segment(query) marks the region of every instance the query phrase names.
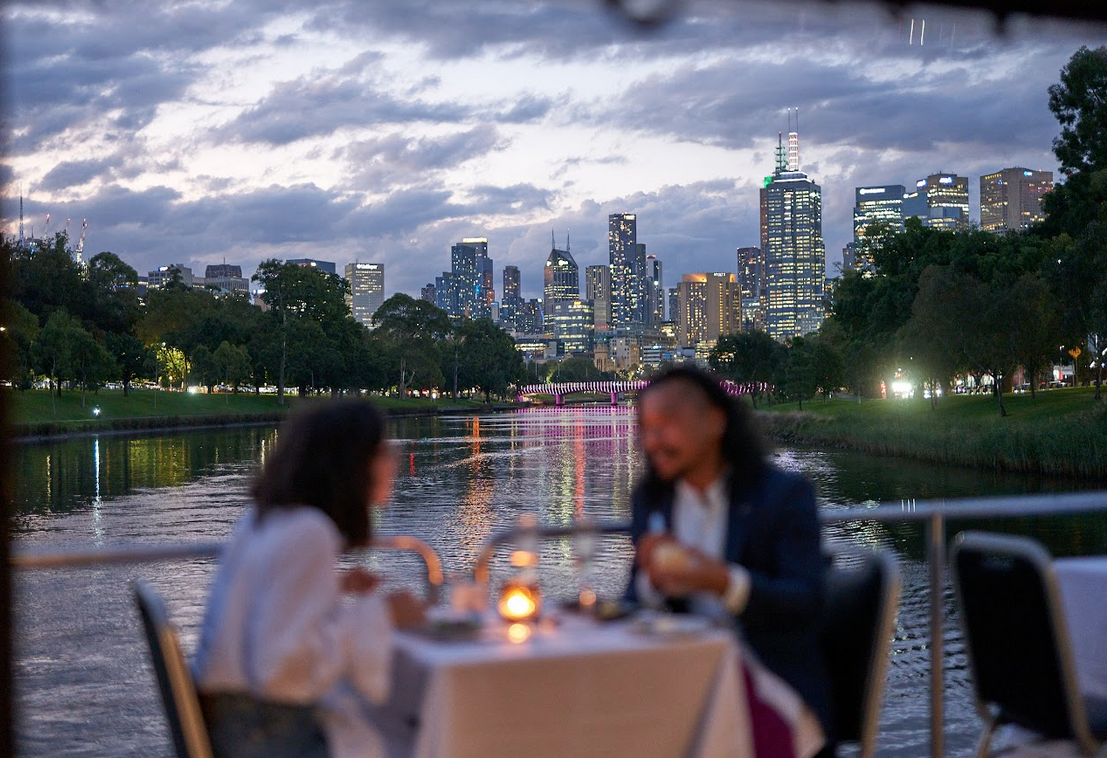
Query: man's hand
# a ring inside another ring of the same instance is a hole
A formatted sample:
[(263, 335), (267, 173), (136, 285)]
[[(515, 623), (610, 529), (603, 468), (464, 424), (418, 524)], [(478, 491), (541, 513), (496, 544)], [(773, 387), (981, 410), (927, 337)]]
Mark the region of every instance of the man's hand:
[[(660, 536), (660, 541), (652, 546), (644, 565), (652, 585), (667, 596), (678, 597), (695, 592), (706, 592), (722, 596), (725, 592), (729, 582), (729, 568), (725, 562), (716, 560), (697, 550), (677, 543), (670, 537)], [(679, 554), (665, 555), (669, 550), (680, 550)]]
[(340, 572), (339, 578), (340, 590), (345, 593), (364, 594), (375, 590), (380, 583), (380, 578), (374, 574), (361, 567), (353, 567)]

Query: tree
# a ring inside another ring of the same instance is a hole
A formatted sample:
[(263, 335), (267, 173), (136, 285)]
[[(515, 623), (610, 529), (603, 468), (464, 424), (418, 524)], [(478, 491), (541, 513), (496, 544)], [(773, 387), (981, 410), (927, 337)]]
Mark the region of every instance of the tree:
[(101, 344), (95, 340), (91, 334), (80, 326), (76, 326), (71, 333), (70, 357), (72, 374), (81, 388), (81, 408), (86, 406), (86, 391), (98, 389), (117, 369), (111, 357)]
[(1107, 168), (1107, 46), (1092, 50), (1082, 46), (1060, 72), (1060, 82), (1049, 87), (1049, 108), (1062, 126), (1061, 134), (1053, 140), (1053, 148), (1062, 170), (1068, 176), (1078, 173), (1098, 171)]
[(975, 281), (966, 275), (955, 272), (948, 266), (931, 265), (925, 269), (919, 281), (919, 290), (912, 305), (911, 319), (900, 330), (901, 343), (905, 352), (911, 357), (913, 367), (931, 387), (930, 400), (932, 409), (937, 409), (939, 387), (947, 387), (955, 372), (964, 366), (966, 361), (964, 337), (965, 331), (980, 327), (972, 314), (977, 304), (972, 299), (978, 292)]
[(164, 377), (168, 385), (172, 386), (180, 382), (182, 389), (185, 380), (190, 371), (190, 365), (183, 351), (178, 348), (166, 345), (160, 345), (155, 351), (158, 378)]
[(231, 386), (234, 394), (238, 394), (239, 386), (250, 378), (252, 370), (250, 355), (244, 346), (235, 346), (224, 340), (214, 352), (214, 357), (218, 365), (223, 382)]
[(48, 377), (51, 383), (53, 397), (55, 391), (60, 397), (62, 380), (70, 376), (73, 333), (79, 326), (63, 308), (55, 311), (49, 318), (34, 343), (33, 352), (35, 364), (38, 371)]
[(447, 313), (431, 303), (400, 293), (387, 299), (373, 316), (374, 336), (381, 341), (389, 364), (388, 372), (390, 385), (395, 385), (402, 396), (412, 386), (424, 389), (443, 386), (446, 382), (441, 360), (443, 343), (454, 331)]
[(191, 355), (189, 376), (205, 387), (210, 395), (213, 391), (214, 386), (221, 374), (221, 366), (210, 349), (203, 345), (199, 345)]
[(136, 336), (128, 333), (125, 334), (110, 332), (105, 336), (105, 348), (114, 360), (122, 383), (124, 396), (129, 396), (129, 388), (133, 380), (143, 375), (149, 362), (149, 351)]
[[(486, 318), (464, 321), (458, 330), (463, 342), (460, 358), (459, 375), (462, 386), (478, 388), (483, 394), (485, 402), (489, 402), (491, 395), (504, 396), (509, 385), (519, 382), (525, 374), (522, 357), (515, 345), (514, 339), (504, 330)], [(590, 367), (591, 362), (583, 358)]]
[[(787, 349), (762, 330), (722, 335), (709, 355), (708, 361), (712, 368), (722, 376), (741, 384), (749, 384), (755, 387), (770, 387), (780, 367), (787, 359)], [(756, 408), (757, 391), (750, 395)], [(769, 389), (764, 392), (769, 397)]]
[(787, 349), (787, 360), (781, 367), (779, 384), (783, 387), (786, 396), (797, 400), (801, 411), (804, 397), (812, 395), (818, 390), (819, 378), (817, 372), (815, 352), (815, 340), (796, 336)]
[(15, 300), (3, 299), (0, 303), (0, 343), (3, 352), (0, 358), (0, 365), (8, 367), (9, 379), (21, 390), (27, 389), (33, 384), (34, 362), (33, 347), (40, 331), (38, 318)]

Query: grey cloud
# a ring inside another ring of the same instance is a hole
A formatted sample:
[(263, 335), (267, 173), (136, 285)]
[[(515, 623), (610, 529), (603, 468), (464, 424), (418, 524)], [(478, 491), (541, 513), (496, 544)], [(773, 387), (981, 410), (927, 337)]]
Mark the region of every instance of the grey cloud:
[(419, 121), (454, 123), (463, 117), (456, 107), (436, 105), (415, 100), (403, 101), (375, 88), (375, 84), (331, 76), (315, 81), (304, 78), (279, 85), (255, 107), (246, 111), (216, 132), (217, 138), (250, 142), (263, 142), (280, 145), (315, 136), (330, 134), (342, 127), (405, 123)]
[(427, 180), (428, 174), (454, 167), (468, 160), (482, 156), (495, 149), (502, 149), (507, 143), (493, 125), (479, 125), (468, 130), (439, 137), (409, 137), (399, 133), (393, 133), (377, 138), (355, 142), (341, 152), (354, 171), (356, 188), (379, 190), (395, 183), (406, 185), (422, 183)]
[(83, 185), (109, 172), (114, 161), (104, 159), (94, 160), (66, 161), (58, 164), (48, 172), (38, 184), (39, 188), (47, 191), (63, 189)]

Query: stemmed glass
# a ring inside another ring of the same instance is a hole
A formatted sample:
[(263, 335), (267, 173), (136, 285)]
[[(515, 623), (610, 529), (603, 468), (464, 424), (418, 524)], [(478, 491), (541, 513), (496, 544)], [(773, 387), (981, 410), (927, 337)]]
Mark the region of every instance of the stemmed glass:
[(598, 535), (591, 520), (583, 518), (577, 521), (572, 537), (572, 546), (575, 571), (577, 576), (579, 593), (578, 597), (579, 607), (582, 612), (589, 612), (594, 608), (596, 601), (596, 595), (592, 583), (592, 578)]

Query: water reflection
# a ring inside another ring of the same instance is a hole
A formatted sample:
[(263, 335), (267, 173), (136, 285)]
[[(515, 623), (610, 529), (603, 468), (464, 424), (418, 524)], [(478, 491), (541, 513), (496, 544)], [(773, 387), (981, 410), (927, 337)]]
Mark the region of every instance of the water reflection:
[[(380, 532), (412, 534), (429, 541), (440, 553), (448, 573), (468, 572), (482, 544), (493, 531), (510, 525), (524, 512), (535, 512), (543, 522), (566, 524), (583, 517), (602, 521), (628, 519), (630, 490), (643, 465), (635, 448), (632, 410), (622, 407), (598, 406), (566, 409), (543, 408), (502, 415), (395, 420), (391, 425), (401, 459), (393, 501), (377, 518)], [(81, 571), (39, 571), (16, 575), (18, 726), (20, 754), (28, 756), (171, 755), (128, 591), (128, 581), (142, 575), (168, 597), (187, 646), (192, 644), (212, 566), (207, 560)], [(275, 428), (255, 427), (161, 435), (94, 437), (19, 446), (16, 452), (16, 543), (26, 546), (223, 539), (245, 506), (251, 473), (276, 440)], [(917, 525), (860, 522), (828, 528), (827, 540), (890, 547), (900, 556), (905, 582), (882, 725), (881, 754), (914, 758), (925, 753), (928, 662), (926, 572), (922, 531)], [(830, 509), (884, 501), (1070, 490), (1080, 486), (1068, 481), (1002, 475), (883, 459), (847, 452), (788, 449), (775, 454), (780, 466), (804, 472), (816, 482), (822, 507)], [(1024, 531), (1040, 536), (1057, 555), (1107, 552), (1107, 516), (1100, 514), (1064, 518), (954, 522), (950, 532), (967, 527)], [(968, 755), (978, 726), (969, 701), (964, 657), (948, 590), (945, 597), (949, 755)], [(572, 546), (568, 539), (543, 543), (539, 566), (550, 597), (575, 598)], [(595, 590), (602, 596), (620, 592), (630, 562), (630, 547), (624, 537), (605, 538), (594, 563)], [(381, 554), (370, 561), (393, 581), (417, 588), (418, 559)], [(494, 580), (508, 570), (501, 559)]]

